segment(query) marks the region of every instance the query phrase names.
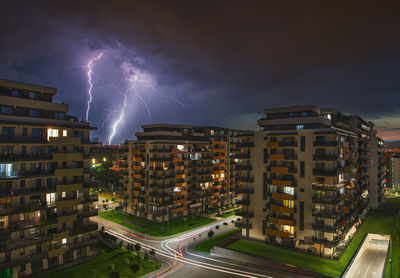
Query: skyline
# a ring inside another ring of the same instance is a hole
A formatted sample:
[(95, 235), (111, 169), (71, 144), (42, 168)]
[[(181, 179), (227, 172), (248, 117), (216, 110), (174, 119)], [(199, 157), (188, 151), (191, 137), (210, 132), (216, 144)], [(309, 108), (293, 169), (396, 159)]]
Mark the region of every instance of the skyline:
[[(70, 104), (72, 114), (83, 118), (87, 107), (88, 95), (87, 64), (92, 59), (104, 51), (103, 58), (95, 63), (94, 70), (97, 76), (93, 86), (93, 105), (88, 118), (99, 130), (92, 135), (107, 143), (123, 106), (125, 93), (129, 88), (129, 76), (143, 76), (149, 79), (154, 88), (142, 85), (137, 93), (129, 96), (125, 118), (116, 132), (114, 144), (133, 137), (142, 124), (160, 122), (223, 126), (254, 129), (265, 108), (310, 104), (321, 107), (331, 107), (347, 114), (358, 114), (375, 123), (381, 137), (386, 140), (400, 139), (399, 79), (398, 81), (400, 56), (396, 51), (400, 45), (399, 22), (394, 8), (369, 2), (360, 7), (354, 4), (346, 6), (346, 11), (342, 11), (339, 6), (323, 7), (300, 5), (267, 4), (255, 1), (253, 6), (241, 7), (238, 2), (222, 2), (218, 6), (210, 2), (200, 5), (176, 2), (147, 4), (122, 2), (111, 6), (105, 2), (96, 6), (90, 2), (62, 5), (44, 1), (36, 5), (23, 1), (16, 3), (5, 1), (0, 6), (9, 12), (0, 21), (2, 36), (0, 78), (59, 88), (59, 99)], [(142, 101), (148, 105), (151, 117)]]

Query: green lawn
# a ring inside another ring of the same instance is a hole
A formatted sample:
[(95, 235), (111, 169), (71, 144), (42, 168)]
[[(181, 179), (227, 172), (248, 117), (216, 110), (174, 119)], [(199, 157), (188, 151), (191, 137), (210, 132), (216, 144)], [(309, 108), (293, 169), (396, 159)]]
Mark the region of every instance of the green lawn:
[[(398, 240), (398, 236), (394, 231), (395, 217), (400, 211), (400, 199), (387, 199), (384, 207), (378, 211), (371, 211), (353, 240), (339, 261), (333, 261), (317, 257), (278, 248), (274, 248), (266, 245), (239, 240), (227, 246), (227, 248), (251, 254), (273, 260), (297, 266), (302, 268), (311, 270), (335, 276), (340, 276), (350, 261), (366, 233), (370, 233), (391, 234), (393, 238), (392, 263), (392, 277), (400, 277), (400, 266), (399, 262), (400, 254), (400, 250), (397, 244)], [(387, 267), (385, 277), (390, 277), (390, 262)]]
[(238, 210), (234, 210), (227, 213), (224, 213), (218, 217), (226, 218), (230, 216), (232, 216), (236, 214), (236, 212), (238, 212), (242, 210), (240, 209), (236, 209)]
[(240, 230), (240, 228), (235, 228), (235, 229), (207, 240), (195, 246), (195, 250), (205, 252), (210, 253), (211, 248), (216, 245), (230, 238), (231, 234)]
[[(120, 213), (114, 210), (102, 212), (99, 215), (99, 216), (116, 223), (127, 227), (132, 229), (144, 233), (145, 231), (148, 235), (155, 236), (167, 236), (172, 235), (204, 225), (215, 221), (209, 218), (208, 218), (195, 215), (186, 217), (186, 221), (184, 221), (185, 218), (174, 219), (170, 221), (170, 231), (168, 231), (168, 227), (167, 223), (154, 223), (149, 220), (133, 216), (127, 216)], [(161, 233), (162, 228), (164, 232)]]
[[(115, 271), (120, 271), (120, 277), (138, 277), (161, 267), (161, 265), (150, 260), (147, 263), (147, 271), (146, 268), (146, 263), (144, 259), (139, 257), (133, 253), (127, 253), (125, 249), (119, 249), (113, 250), (113, 251), (102, 249), (102, 255), (94, 260), (84, 263), (44, 276), (46, 278), (85, 278), (89, 277), (100, 278), (109, 278), (108, 264), (113, 264), (115, 267)], [(130, 268), (133, 264), (138, 264), (140, 268), (135, 274)], [(94, 268), (97, 272), (96, 276), (92, 276), (91, 273)]]

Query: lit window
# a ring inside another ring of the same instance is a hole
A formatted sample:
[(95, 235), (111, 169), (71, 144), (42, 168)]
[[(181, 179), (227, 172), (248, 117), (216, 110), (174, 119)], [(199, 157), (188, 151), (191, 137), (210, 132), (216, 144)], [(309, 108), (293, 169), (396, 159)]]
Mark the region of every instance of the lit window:
[(304, 125), (296, 125), (296, 129), (299, 130), (304, 129)]
[(62, 244), (67, 244), (67, 238), (63, 238), (62, 240)]
[(68, 135), (68, 131), (67, 130), (63, 130), (63, 137), (67, 137)]
[(222, 172), (220, 175), (221, 178), (224, 178), (224, 174)]
[(48, 138), (47, 137), (48, 141), (50, 137), (59, 137), (59, 131), (60, 130), (56, 129), (49, 128), (47, 131), (47, 136)]
[(177, 145), (177, 149), (180, 151), (184, 151), (184, 145)]
[(8, 177), (12, 176), (13, 166), (13, 164), (0, 164), (0, 177)]
[(331, 119), (331, 114), (327, 114), (327, 117), (330, 121)]

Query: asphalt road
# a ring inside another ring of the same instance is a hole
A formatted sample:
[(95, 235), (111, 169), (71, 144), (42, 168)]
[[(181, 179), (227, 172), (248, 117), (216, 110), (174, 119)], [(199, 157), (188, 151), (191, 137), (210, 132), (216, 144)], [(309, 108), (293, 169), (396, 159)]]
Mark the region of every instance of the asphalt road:
[[(260, 266), (255, 266), (241, 263), (222, 258), (213, 257), (205, 253), (194, 251), (192, 246), (200, 241), (207, 239), (207, 233), (211, 229), (215, 232), (215, 236), (228, 231), (235, 227), (230, 221), (238, 217), (234, 216), (179, 234), (175, 236), (163, 238), (145, 238), (141, 235), (136, 234), (124, 227), (98, 217), (93, 217), (90, 219), (100, 224), (99, 227), (104, 226), (107, 232), (121, 239), (126, 243), (135, 243), (139, 242), (143, 248), (154, 249), (156, 253), (156, 259), (162, 263), (162, 268), (143, 277), (193, 277), (197, 278), (216, 277), (226, 278), (231, 277), (257, 277), (264, 278), (275, 277), (279, 278), (300, 277), (304, 276), (276, 269), (267, 269)], [(219, 225), (220, 229), (215, 229), (215, 225)], [(223, 222), (229, 223), (226, 227)]]
[(370, 247), (366, 250), (365, 250), (361, 256), (355, 260), (345, 277), (348, 278), (370, 278), (381, 277), (383, 271), (386, 255), (386, 250), (381, 248), (376, 248)]

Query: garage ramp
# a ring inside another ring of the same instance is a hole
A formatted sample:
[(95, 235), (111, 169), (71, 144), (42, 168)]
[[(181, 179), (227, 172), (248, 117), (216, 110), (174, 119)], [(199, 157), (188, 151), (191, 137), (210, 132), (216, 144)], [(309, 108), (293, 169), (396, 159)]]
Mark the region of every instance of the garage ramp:
[(351, 264), (347, 272), (343, 277), (346, 278), (371, 278), (382, 277), (384, 271), (386, 258), (389, 247), (390, 237), (389, 235), (368, 234), (363, 244), (357, 253), (355, 258)]

